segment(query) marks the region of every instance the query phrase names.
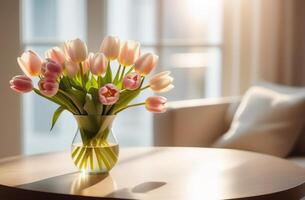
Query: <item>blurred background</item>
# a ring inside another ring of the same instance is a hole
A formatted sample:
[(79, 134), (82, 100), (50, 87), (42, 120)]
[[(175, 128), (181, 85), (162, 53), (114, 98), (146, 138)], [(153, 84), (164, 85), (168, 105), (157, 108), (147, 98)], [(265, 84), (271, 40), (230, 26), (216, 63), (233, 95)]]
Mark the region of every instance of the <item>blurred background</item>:
[[(104, 36), (109, 35), (115, 35), (124, 40), (129, 39), (141, 41), (142, 47), (142, 52), (154, 52), (160, 56), (159, 64), (154, 72), (171, 69), (174, 79), (175, 88), (166, 95), (169, 101), (242, 95), (249, 87), (259, 81), (267, 81), (289, 85), (305, 85), (305, 1), (301, 0), (142, 0), (11, 0), (0, 2), (0, 42), (1, 46), (0, 59), (1, 130), (0, 135), (0, 157), (19, 154), (32, 154), (69, 149), (77, 126), (71, 114), (63, 113), (53, 131), (49, 132), (52, 115), (57, 106), (31, 93), (21, 96), (10, 90), (8, 83), (11, 77), (22, 72), (17, 65), (16, 59), (24, 50), (31, 49), (36, 51), (42, 56), (47, 49), (56, 46), (61, 46), (65, 40), (78, 37), (86, 41), (90, 51), (97, 51)], [(140, 107), (126, 111), (119, 115), (114, 125), (114, 131), (121, 146), (148, 146), (153, 145), (153, 115)], [(152, 93), (146, 91), (138, 99), (144, 99)]]

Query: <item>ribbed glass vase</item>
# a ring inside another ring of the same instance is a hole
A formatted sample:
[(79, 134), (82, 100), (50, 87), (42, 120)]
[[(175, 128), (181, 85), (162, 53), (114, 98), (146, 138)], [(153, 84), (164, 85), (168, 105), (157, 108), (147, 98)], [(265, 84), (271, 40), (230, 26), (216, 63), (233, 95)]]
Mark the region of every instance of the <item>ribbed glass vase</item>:
[(77, 168), (81, 171), (87, 173), (105, 173), (110, 171), (114, 166), (117, 163), (119, 151), (119, 146), (115, 137), (112, 130), (112, 124), (115, 118), (115, 115), (104, 116), (98, 115), (74, 115), (78, 125), (77, 131), (72, 143), (71, 151), (71, 155), (74, 163)]

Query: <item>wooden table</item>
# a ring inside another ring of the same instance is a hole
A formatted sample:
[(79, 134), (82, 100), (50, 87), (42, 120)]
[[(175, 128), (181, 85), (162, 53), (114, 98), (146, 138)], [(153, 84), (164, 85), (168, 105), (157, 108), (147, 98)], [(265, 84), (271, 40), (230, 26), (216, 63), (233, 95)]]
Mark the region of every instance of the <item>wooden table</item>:
[(200, 148), (125, 148), (121, 149), (119, 162), (108, 175), (89, 175), (78, 173), (73, 164), (68, 153), (56, 153), (24, 157), (11, 158), (0, 160), (0, 199), (54, 199), (100, 199), (96, 197), (131, 199), (220, 199), (233, 199), (251, 197), (250, 199), (298, 199), (305, 195), (305, 169), (297, 166), (290, 162), (276, 157), (261, 154), (235, 150)]

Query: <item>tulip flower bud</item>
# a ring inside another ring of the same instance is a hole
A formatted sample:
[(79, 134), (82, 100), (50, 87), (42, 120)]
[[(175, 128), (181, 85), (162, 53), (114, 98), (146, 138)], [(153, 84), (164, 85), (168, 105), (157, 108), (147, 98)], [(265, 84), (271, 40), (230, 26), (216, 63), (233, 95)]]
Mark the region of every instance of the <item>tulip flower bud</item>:
[(119, 55), (121, 47), (120, 44), (120, 39), (118, 37), (112, 36), (109, 36), (105, 37), (101, 44), (100, 51), (106, 56), (108, 60), (112, 60), (116, 59)]
[(20, 75), (13, 77), (10, 81), (10, 88), (17, 92), (22, 93), (24, 93), (32, 91), (33, 87), (32, 80), (28, 77), (24, 75)]
[(64, 52), (66, 59), (78, 64), (79, 63), (85, 60), (86, 60), (87, 56), (88, 53), (86, 44), (84, 42), (77, 38), (78, 39), (70, 40), (69, 40), (64, 43)]
[(148, 111), (155, 113), (162, 113), (166, 111), (166, 105), (167, 99), (165, 97), (159, 96), (155, 96), (151, 97), (148, 97), (145, 102), (145, 106)]
[(135, 41), (127, 40), (129, 41), (125, 41), (122, 46), (118, 59), (119, 62), (124, 66), (128, 66), (133, 65), (139, 56), (140, 54), (140, 43)]
[(123, 78), (123, 84), (124, 88), (126, 88), (128, 90), (134, 90), (138, 89), (141, 83), (141, 77), (138, 73), (134, 72), (132, 73), (131, 73), (127, 75)]
[(27, 50), (29, 51), (23, 53), (21, 56), (17, 58), (17, 61), (19, 65), (22, 70), (28, 77), (33, 76), (37, 76), (40, 74), (42, 63), (42, 61), (38, 54), (31, 50)]
[(147, 53), (145, 54), (144, 54), (137, 59), (134, 66), (135, 67), (135, 71), (144, 76), (145, 76), (151, 72), (155, 66), (158, 60), (158, 56), (152, 53)]
[(42, 94), (48, 97), (53, 97), (57, 92), (59, 88), (59, 84), (55, 81), (42, 79), (38, 82), (39, 89)]
[(95, 55), (94, 53), (90, 52), (87, 57), (87, 58), (83, 63), (83, 72), (85, 73), (89, 71), (90, 70), (90, 66), (94, 59), (94, 55)]
[(170, 75), (169, 77), (170, 71), (165, 71), (163, 72), (159, 73), (153, 76), (151, 80), (149, 82), (150, 87), (154, 92), (159, 93), (166, 92), (175, 87), (172, 85), (173, 79)]
[(61, 65), (54, 61), (50, 59), (47, 59), (47, 61), (43, 63), (41, 73), (43, 75), (44, 79), (51, 80), (57, 80), (57, 79), (61, 74), (63, 69)]
[(61, 65), (63, 65), (65, 61), (65, 56), (62, 50), (58, 47), (53, 47), (55, 48), (50, 49), (45, 52), (45, 57), (53, 60)]
[(107, 60), (106, 56), (102, 53), (98, 53), (93, 56), (93, 57), (90, 61), (90, 69), (92, 73), (93, 74), (97, 75), (101, 75), (105, 74), (107, 67), (108, 60)]
[(71, 61), (66, 61), (65, 64), (64, 74), (70, 76), (68, 77), (73, 77), (78, 73), (79, 69), (79, 68), (78, 64), (75, 63)]
[(61, 74), (63, 69), (61, 65), (58, 63), (50, 59), (47, 59), (46, 68), (47, 71), (58, 74), (59, 75)]
[(111, 105), (115, 104), (118, 100), (119, 98), (119, 89), (114, 85), (110, 83), (108, 84), (99, 89), (99, 98), (100, 102), (104, 105)]

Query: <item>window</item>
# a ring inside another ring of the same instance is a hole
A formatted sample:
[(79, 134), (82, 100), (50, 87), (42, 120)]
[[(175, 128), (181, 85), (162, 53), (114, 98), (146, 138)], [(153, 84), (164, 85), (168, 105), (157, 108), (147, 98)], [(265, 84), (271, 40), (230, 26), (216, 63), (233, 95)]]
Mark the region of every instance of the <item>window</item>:
[[(223, 15), (222, 6), (222, 0), (130, 0), (123, 1), (119, 0), (109, 0), (107, 3), (107, 34), (117, 35), (125, 39), (132, 39), (140, 41), (142, 45), (142, 52), (153, 51), (159, 55), (159, 63), (156, 71), (167, 70), (171, 70), (174, 78), (175, 88), (165, 96), (170, 100), (182, 100), (186, 99), (221, 96), (221, 71), (222, 49), (222, 19)], [(151, 144), (152, 132), (152, 115), (141, 109), (132, 109), (124, 112), (118, 117), (119, 125), (117, 133), (121, 134), (121, 138), (126, 137), (126, 140), (137, 141), (141, 138), (147, 143)], [(140, 97), (143, 99), (153, 93), (145, 93)], [(133, 131), (135, 126), (137, 131)]]
[[(22, 38), (24, 49), (33, 49), (41, 56), (43, 56), (45, 51), (50, 48), (55, 46), (62, 45), (62, 42), (69, 38), (78, 37), (85, 39), (85, 23), (84, 0), (26, 0), (22, 2), (22, 17), (23, 21), (22, 34)], [(39, 97), (33, 93), (23, 95), (23, 141), (23, 150), (25, 154), (41, 153), (42, 152), (62, 150), (69, 148), (72, 141), (76, 126), (72, 118), (69, 113), (63, 113), (57, 125), (51, 133), (49, 133), (50, 127), (50, 121), (54, 111), (57, 107), (56, 105), (46, 100)]]
[(141, 41), (143, 52), (150, 50), (155, 51), (160, 57), (160, 59), (157, 71), (170, 69), (175, 79), (175, 84), (176, 88), (169, 93), (167, 97), (171, 100), (176, 100), (196, 98), (220, 96), (221, 90), (221, 82), (222, 36), (223, 0), (161, 0), (129, 0), (125, 1), (115, 0), (108, 1), (107, 32), (109, 34), (121, 35), (124, 38), (129, 38)]
[[(94, 19), (97, 25), (104, 24), (105, 33), (109, 35), (117, 35), (123, 39), (131, 39), (140, 41), (142, 45), (142, 52), (152, 51), (158, 54), (160, 58), (156, 72), (163, 70), (171, 70), (175, 80), (175, 89), (168, 93), (166, 97), (170, 100), (177, 100), (220, 96), (221, 88), (222, 32), (223, 4), (222, 0), (123, 0), (105, 0), (106, 19)], [(26, 0), (22, 2), (23, 20), (23, 44), (25, 49), (32, 48), (42, 56), (45, 50), (54, 46), (60, 45), (67, 39), (77, 37), (86, 40), (87, 33), (86, 22), (87, 18), (86, 5), (89, 1), (81, 0)], [(49, 134), (50, 120), (57, 106), (32, 94), (28, 94), (23, 97), (24, 150), (26, 154), (67, 149), (71, 142), (76, 126), (70, 114), (64, 112), (51, 134)], [(152, 115), (141, 108), (135, 108), (122, 112), (114, 123), (114, 131), (118, 138), (120, 144), (124, 146), (147, 145), (152, 145)], [(142, 101), (153, 92), (147, 91), (139, 97), (137, 101)]]

